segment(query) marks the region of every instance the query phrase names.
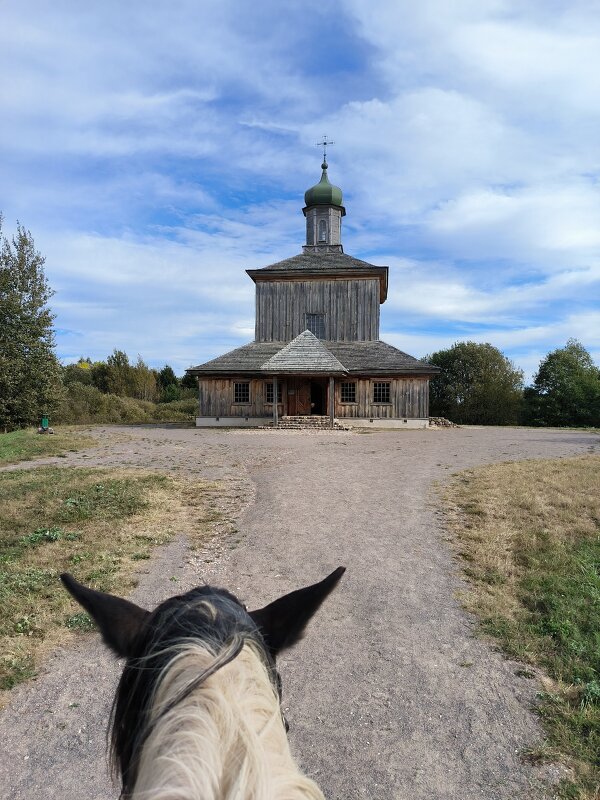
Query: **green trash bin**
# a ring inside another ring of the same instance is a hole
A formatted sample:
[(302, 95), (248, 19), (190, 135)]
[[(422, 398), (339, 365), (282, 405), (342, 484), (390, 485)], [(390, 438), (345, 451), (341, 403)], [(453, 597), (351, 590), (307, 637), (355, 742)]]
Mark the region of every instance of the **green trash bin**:
[(40, 426), (42, 430), (47, 430), (49, 427), (49, 418), (46, 416), (42, 416)]

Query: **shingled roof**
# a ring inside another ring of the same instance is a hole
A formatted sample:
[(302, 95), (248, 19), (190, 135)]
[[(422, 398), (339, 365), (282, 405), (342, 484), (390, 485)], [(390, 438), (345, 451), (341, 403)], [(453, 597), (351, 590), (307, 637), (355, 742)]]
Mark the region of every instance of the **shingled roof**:
[(296, 279), (312, 276), (321, 278), (343, 274), (344, 278), (349, 277), (348, 273), (353, 273), (358, 278), (377, 278), (380, 283), (380, 303), (385, 302), (387, 295), (389, 266), (377, 266), (340, 252), (331, 253), (303, 253), (258, 269), (249, 269), (245, 271), (253, 281)]
[[(412, 373), (424, 375), (432, 375), (440, 372), (438, 368), (417, 359), (380, 340), (375, 341), (335, 342), (317, 340), (341, 366), (343, 371), (350, 374), (393, 375)], [(186, 370), (194, 375), (255, 374), (264, 373), (263, 365), (291, 343), (285, 342), (252, 342), (205, 363)], [(333, 370), (327, 370), (327, 374), (338, 372)], [(311, 369), (304, 369), (304, 373), (309, 373)]]
[(296, 373), (301, 374), (346, 374), (346, 369), (340, 362), (311, 331), (306, 330), (271, 357), (262, 365), (261, 370), (266, 372), (284, 374)]
[(260, 271), (287, 270), (294, 270), (298, 269), (309, 270), (324, 270), (333, 269), (337, 271), (351, 269), (349, 270), (380, 268), (375, 265), (340, 252), (334, 252), (332, 253), (302, 253), (264, 267), (260, 268)]

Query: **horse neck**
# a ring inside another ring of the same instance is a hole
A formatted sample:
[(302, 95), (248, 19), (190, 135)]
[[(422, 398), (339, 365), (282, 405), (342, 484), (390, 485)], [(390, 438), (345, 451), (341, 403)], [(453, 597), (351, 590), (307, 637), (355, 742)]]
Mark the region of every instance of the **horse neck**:
[(265, 666), (252, 645), (246, 644), (234, 660), (220, 669), (191, 694), (165, 713), (160, 713), (199, 672), (209, 666), (215, 658), (199, 645), (192, 645), (176, 657), (162, 676), (154, 697), (155, 725), (143, 746), (132, 800), (151, 797), (155, 800), (237, 800), (244, 797), (257, 800), (325, 800), (316, 783), (302, 774), (293, 760), (281, 716), (279, 701)]

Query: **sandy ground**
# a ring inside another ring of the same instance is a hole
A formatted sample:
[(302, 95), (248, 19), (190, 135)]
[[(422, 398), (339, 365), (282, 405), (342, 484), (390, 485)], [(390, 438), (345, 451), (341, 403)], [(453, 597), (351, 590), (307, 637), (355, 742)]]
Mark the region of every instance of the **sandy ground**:
[[(474, 635), (475, 624), (454, 599), (461, 580), (447, 540), (436, 488), (455, 471), (478, 464), (529, 458), (556, 457), (600, 451), (600, 436), (582, 432), (523, 429), (477, 428), (369, 433), (327, 433), (216, 431), (149, 426), (94, 429), (99, 447), (37, 464), (142, 466), (223, 482), (228, 513), (237, 513), (238, 531), (213, 540), (202, 553), (190, 553), (183, 535), (160, 551), (142, 577), (133, 598), (148, 608), (173, 593), (205, 581), (228, 587), (252, 608), (321, 577), (340, 564), (349, 569), (300, 644), (280, 660), (292, 747), (303, 768), (318, 781), (330, 800), (386, 799), (445, 800), (552, 798), (543, 781), (558, 773), (550, 767), (541, 773), (520, 760), (520, 752), (540, 739), (540, 731), (530, 706), (538, 686), (515, 674), (516, 666)], [(18, 688), (10, 705), (0, 714), (0, 796), (14, 800), (107, 800), (119, 796), (106, 770), (106, 726), (119, 664), (107, 654), (94, 633), (50, 657), (37, 680)]]

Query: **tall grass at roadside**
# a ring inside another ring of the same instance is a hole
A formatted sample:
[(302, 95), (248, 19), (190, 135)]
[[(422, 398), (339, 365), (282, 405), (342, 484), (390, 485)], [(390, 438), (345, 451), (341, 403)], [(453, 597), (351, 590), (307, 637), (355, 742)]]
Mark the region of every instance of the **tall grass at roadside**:
[(96, 387), (75, 382), (68, 385), (63, 400), (53, 416), (54, 422), (62, 424), (87, 424), (91, 423), (110, 424), (177, 422), (191, 422), (196, 413), (197, 402), (194, 398), (164, 403), (157, 403), (100, 392)]
[(203, 503), (205, 490), (202, 484), (189, 484), (161, 475), (136, 471), (42, 467), (32, 470), (14, 470), (0, 473), (0, 491), (3, 501), (0, 510), (0, 688), (6, 690), (34, 674), (43, 652), (69, 636), (69, 630), (90, 628), (90, 621), (72, 602), (58, 580), (59, 572), (68, 571), (85, 583), (101, 590), (126, 594), (135, 583), (133, 573), (138, 561), (149, 558), (152, 546), (168, 541), (177, 528), (199, 533), (205, 531), (197, 506)]
[(464, 472), (457, 476), (447, 493), (450, 521), (470, 584), (463, 597), (466, 607), (480, 615), (482, 630), (496, 639), (506, 653), (539, 669), (545, 691), (540, 693), (537, 710), (544, 724), (547, 738), (542, 748), (530, 753), (530, 758), (560, 760), (570, 768), (573, 778), (561, 781), (557, 797), (596, 799), (600, 790), (600, 494), (598, 490), (600, 474), (600, 456), (586, 456), (566, 459), (499, 464)]

